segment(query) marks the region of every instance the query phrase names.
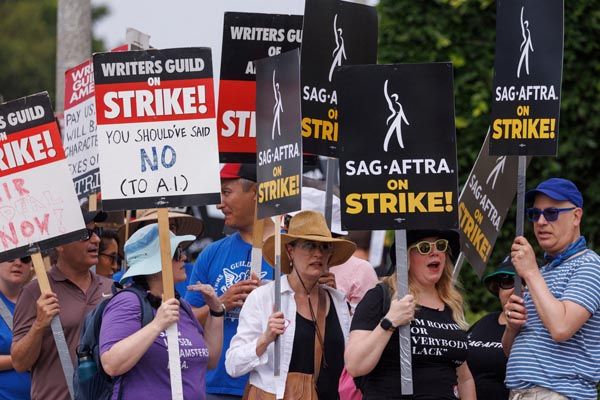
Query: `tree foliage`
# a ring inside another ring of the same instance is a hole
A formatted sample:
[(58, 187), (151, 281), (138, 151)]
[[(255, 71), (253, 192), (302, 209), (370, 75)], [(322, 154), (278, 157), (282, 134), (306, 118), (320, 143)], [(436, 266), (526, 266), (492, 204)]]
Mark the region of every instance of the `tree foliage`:
[[(478, 154), (490, 121), (491, 96), (495, 40), (495, 2), (491, 0), (433, 0), (419, 1), (397, 0), (381, 0), (378, 7), (380, 16), (379, 63), (399, 63), (452, 61), (454, 68), (455, 105), (460, 183), (464, 183)], [(596, 79), (600, 72), (600, 44), (598, 40), (600, 25), (600, 0), (565, 0), (565, 33), (562, 94), (558, 157), (535, 157), (528, 168), (527, 187), (531, 188), (544, 179), (554, 176), (564, 177), (573, 180), (585, 195), (583, 232), (592, 248), (600, 239), (600, 181), (596, 178), (600, 167), (598, 154), (600, 123), (600, 80)], [(476, 313), (498, 307), (498, 302), (483, 288), (471, 267), (465, 264), (461, 276), (471, 310)], [(509, 251), (515, 232), (515, 214), (513, 205), (496, 245), (487, 270), (492, 270)], [(526, 223), (525, 236), (535, 243), (531, 229)], [(537, 248), (540, 258), (543, 253)]]
[[(1, 18), (0, 29), (0, 94), (6, 101), (11, 100), (42, 91), (48, 91), (51, 99), (55, 99), (56, 44), (57, 0), (0, 0), (0, 14)], [(92, 15), (93, 21), (97, 21), (108, 14), (108, 9), (103, 6), (93, 8)], [(101, 40), (93, 39), (93, 51), (100, 51), (104, 46)]]

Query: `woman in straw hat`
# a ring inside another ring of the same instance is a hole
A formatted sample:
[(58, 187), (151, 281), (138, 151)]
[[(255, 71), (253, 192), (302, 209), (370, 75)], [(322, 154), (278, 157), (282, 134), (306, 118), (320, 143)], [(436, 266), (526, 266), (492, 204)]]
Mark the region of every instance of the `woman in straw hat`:
[[(410, 294), (400, 299), (396, 298), (396, 273), (385, 279), (383, 283), (370, 290), (359, 304), (353, 317), (349, 341), (345, 353), (346, 367), (351, 376), (358, 377), (364, 399), (401, 399), (399, 335), (397, 328), (401, 325), (410, 324), (412, 352), (412, 371), (414, 399), (475, 399), (475, 386), (466, 362), (468, 344), (465, 330), (468, 326), (464, 317), (462, 296), (455, 288), (452, 281), (453, 259), (460, 252), (459, 236), (456, 231), (422, 230), (407, 231), (408, 257), (408, 281)], [(392, 264), (395, 265), (395, 251), (391, 248)]]
[[(468, 335), (470, 346), (467, 361), (476, 383), (477, 397), (481, 399), (498, 400), (505, 400), (509, 398), (509, 391), (504, 384), (506, 372), (507, 359), (502, 348), (502, 338), (507, 322), (507, 315), (501, 311), (495, 311), (483, 317), (470, 328)], [(510, 296), (514, 291), (514, 284), (515, 270), (509, 255), (504, 260), (497, 269), (484, 277), (482, 282), (492, 294), (499, 299), (502, 307), (507, 303)]]
[[(226, 367), (229, 374), (235, 377), (250, 373), (249, 383), (244, 397), (251, 399), (258, 398), (329, 399), (338, 399), (338, 382), (343, 366), (343, 351), (348, 333), (350, 318), (349, 310), (343, 294), (330, 287), (318, 284), (319, 278), (328, 271), (328, 267), (344, 263), (353, 253), (356, 246), (350, 241), (333, 238), (322, 214), (312, 211), (304, 211), (297, 214), (290, 220), (288, 233), (281, 235), (281, 272), (287, 275), (281, 277), (281, 311), (274, 311), (274, 282), (257, 288), (247, 298), (241, 311), (238, 329), (226, 354)], [(268, 263), (274, 266), (274, 236), (264, 242), (263, 253)], [(278, 337), (281, 344), (280, 376), (274, 377), (274, 342)], [(299, 394), (304, 389), (304, 398)]]
[[(171, 398), (171, 389), (165, 329), (177, 322), (180, 351), (181, 371), (184, 399), (205, 399), (205, 376), (207, 368), (212, 368), (219, 362), (222, 344), (224, 308), (210, 285), (194, 285), (188, 289), (201, 291), (210, 309), (210, 316), (203, 327), (198, 323), (188, 303), (183, 299), (172, 298), (163, 302), (161, 298), (163, 291), (162, 266), (158, 228), (158, 224), (151, 224), (137, 230), (126, 243), (124, 247), (129, 268), (121, 280), (131, 277), (139, 290), (147, 292), (147, 298), (154, 310), (154, 319), (146, 325), (142, 324), (142, 306), (136, 294), (124, 291), (116, 294), (106, 306), (103, 315), (99, 342), (102, 366), (108, 375), (119, 378), (113, 388), (113, 398), (145, 398), (164, 399)], [(194, 240), (195, 235), (177, 236), (169, 231), (174, 284), (186, 279), (183, 265), (186, 258), (180, 247), (182, 243)]]

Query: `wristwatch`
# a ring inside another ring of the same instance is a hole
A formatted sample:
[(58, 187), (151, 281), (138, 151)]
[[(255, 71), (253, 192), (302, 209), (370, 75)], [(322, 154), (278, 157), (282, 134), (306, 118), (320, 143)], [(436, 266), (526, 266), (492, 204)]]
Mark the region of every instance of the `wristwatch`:
[(388, 319), (384, 317), (385, 318), (382, 318), (379, 325), (380, 325), (382, 329), (393, 332), (394, 331), (395, 331), (397, 327), (394, 326), (392, 322)]
[(222, 302), (221, 304), (221, 311), (213, 311), (209, 306), (209, 312), (211, 316), (216, 317), (222, 317), (225, 315), (226, 309), (225, 305)]

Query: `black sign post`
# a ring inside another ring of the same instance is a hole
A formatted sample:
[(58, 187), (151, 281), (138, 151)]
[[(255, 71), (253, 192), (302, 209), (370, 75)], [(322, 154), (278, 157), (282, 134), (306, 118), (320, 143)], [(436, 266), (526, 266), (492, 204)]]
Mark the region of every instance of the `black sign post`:
[[(275, 247), (274, 286), (275, 310), (280, 310), (281, 306), (280, 281), (281, 277), (280, 238), (280, 215), (299, 210), (301, 206), (302, 166), (302, 139), (300, 133), (300, 68), (299, 51), (297, 49), (276, 56), (256, 61), (256, 88), (257, 142), (257, 175), (258, 193), (257, 218), (275, 217)], [(276, 338), (274, 352), (274, 376), (280, 375), (280, 363), (281, 345), (280, 340)]]
[[(452, 66), (448, 63), (428, 64), (376, 65), (342, 67), (337, 71), (336, 86), (340, 96), (340, 128), (345, 132), (340, 141), (340, 152), (342, 215), (342, 228), (350, 230), (396, 229), (397, 273), (397, 297), (401, 298), (408, 293), (406, 229), (453, 229), (457, 227), (457, 173)], [(400, 339), (402, 394), (412, 394), (412, 380), (410, 330), (409, 325), (400, 327)]]
[[(491, 155), (506, 156), (518, 156), (516, 236), (523, 236), (525, 186), (527, 161), (525, 156), (552, 156), (557, 154), (563, 53), (564, 27), (564, 5), (562, 0), (533, 0), (507, 1), (497, 0), (496, 47), (493, 93), (491, 137), (489, 150)], [(517, 275), (515, 285), (515, 294), (521, 294), (521, 282)]]

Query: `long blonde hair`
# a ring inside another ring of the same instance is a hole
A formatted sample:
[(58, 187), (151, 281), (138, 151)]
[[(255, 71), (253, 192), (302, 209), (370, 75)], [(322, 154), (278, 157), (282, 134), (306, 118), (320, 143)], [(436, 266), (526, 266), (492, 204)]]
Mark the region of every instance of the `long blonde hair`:
[[(464, 300), (462, 294), (455, 286), (452, 281), (453, 264), (447, 252), (445, 266), (441, 277), (435, 286), (439, 296), (443, 303), (450, 307), (454, 321), (459, 325), (461, 329), (466, 330), (470, 327), (465, 318), (464, 311)], [(393, 274), (383, 279), (383, 282), (389, 285), (392, 298), (396, 297), (396, 288), (397, 274), (395, 271)], [(411, 280), (409, 275), (409, 292), (414, 298), (416, 303), (419, 304), (419, 296), (415, 285)], [(410, 260), (407, 265), (410, 266)]]

